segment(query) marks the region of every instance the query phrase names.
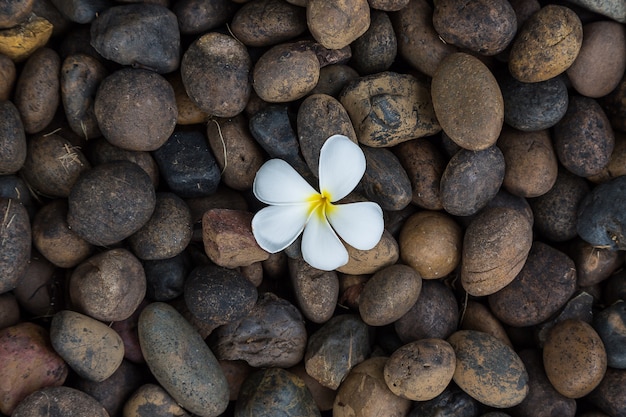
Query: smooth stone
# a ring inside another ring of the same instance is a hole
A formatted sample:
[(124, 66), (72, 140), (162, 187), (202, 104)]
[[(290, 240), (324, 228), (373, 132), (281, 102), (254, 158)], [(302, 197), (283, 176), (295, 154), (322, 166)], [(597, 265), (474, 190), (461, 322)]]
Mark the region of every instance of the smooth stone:
[(323, 323), (328, 321), (333, 315), (337, 302), (339, 291), (339, 280), (335, 271), (322, 271), (312, 267), (303, 260), (299, 259), (289, 259), (288, 263), (289, 267), (289, 276), (292, 284), (296, 299), (304, 317), (315, 323)]
[(528, 373), (528, 380), (529, 392), (525, 399), (511, 410), (515, 415), (524, 416), (547, 417), (551, 416), (570, 417), (574, 417), (576, 413), (576, 401), (562, 395), (552, 386), (547, 377), (544, 370), (541, 351), (537, 349), (522, 350), (518, 353)]
[(605, 308), (605, 309), (594, 315), (593, 326), (602, 340), (606, 349), (608, 366), (620, 369), (626, 369), (626, 302), (620, 301)]
[(301, 378), (292, 373), (280, 368), (268, 368), (253, 373), (243, 382), (236, 404), (234, 417), (255, 417), (274, 414), (279, 410), (282, 417), (320, 417), (320, 411), (317, 407), (311, 393)]
[(403, 209), (412, 201), (412, 188), (411, 183), (406, 172), (400, 163), (399, 159), (388, 149), (382, 148), (377, 148), (363, 147), (362, 149), (366, 159), (366, 169), (360, 184), (356, 190), (362, 190), (368, 199), (377, 203), (385, 210), (390, 210), (394, 211)]
[(202, 417), (216, 417), (224, 412), (228, 404), (229, 393), (227, 383), (221, 367), (212, 352), (198, 333), (173, 307), (161, 302), (156, 302), (146, 306), (139, 319), (138, 330), (141, 347), (148, 366), (155, 377), (171, 396), (187, 410)]
[(208, 257), (217, 265), (227, 268), (233, 268), (251, 265), (256, 262), (263, 261), (269, 258), (269, 254), (259, 246), (253, 234), (251, 225), (253, 214), (246, 211), (223, 209), (212, 209), (205, 212), (202, 221), (202, 233), (205, 251)]
[(608, 118), (598, 101), (592, 98), (574, 95), (570, 98), (567, 110), (563, 118), (554, 126), (553, 133), (554, 147), (560, 163), (571, 172), (581, 177), (587, 177), (601, 173), (608, 164), (615, 145), (615, 134)]
[(440, 197), (444, 210), (453, 216), (469, 216), (477, 213), (489, 203), (497, 194), (503, 182), (505, 174), (505, 159), (500, 149), (495, 145), (486, 149), (477, 151), (462, 149), (450, 159), (442, 175), (440, 183)]
[(516, 327), (523, 327), (536, 325), (548, 319), (562, 307), (576, 291), (576, 268), (573, 260), (564, 253), (540, 241), (534, 242), (524, 266), (511, 283), (499, 291), (488, 296), (489, 305), (491, 310), (498, 319), (507, 324)]
[(504, 121), (513, 128), (524, 131), (536, 131), (546, 129), (555, 125), (564, 116), (567, 109), (569, 100), (567, 88), (565, 81), (562, 77), (555, 77), (545, 81), (534, 83), (524, 83), (515, 79), (507, 72), (498, 77), (498, 79), (504, 102)]
[(72, 387), (80, 390), (96, 399), (106, 409), (110, 416), (119, 416), (128, 397), (148, 379), (148, 374), (143, 368), (124, 360), (115, 373), (105, 380), (100, 382), (96, 382), (83, 379), (79, 379), (73, 383)]
[(24, 322), (0, 330), (0, 371), (0, 412), (10, 415), (17, 406), (25, 397), (42, 388), (50, 386), (58, 386), (63, 384), (68, 374), (68, 367), (61, 357), (55, 352), (50, 344), (48, 331), (42, 327), (30, 322)]
[(583, 25), (583, 42), (579, 53), (573, 64), (568, 68), (567, 73), (569, 79), (578, 93), (588, 97), (597, 98), (607, 95), (616, 88), (623, 76), (626, 68), (626, 30), (623, 24), (611, 21), (599, 21)]
[(0, 143), (4, 151), (0, 157), (0, 175), (14, 174), (21, 169), (26, 159), (27, 145), (25, 132), (20, 113), (12, 101), (0, 101)]
[(454, 382), (462, 389), (481, 403), (491, 407), (500, 408), (508, 408), (521, 403), (528, 393), (528, 374), (521, 359), (513, 349), (505, 344), (499, 339), (489, 334), (471, 330), (459, 330), (451, 335), (447, 341), (453, 346), (456, 356), (456, 367), (453, 378)]
[(54, 416), (71, 416), (110, 417), (105, 408), (93, 397), (77, 389), (64, 386), (44, 388), (35, 392), (27, 397), (22, 401), (11, 415), (11, 417), (31, 417)]
[(504, 120), (504, 104), (502, 94), (495, 78), (487, 66), (477, 58), (466, 53), (455, 53), (446, 57), (441, 63), (433, 76), (431, 86), (432, 102), (436, 116), (444, 132), (457, 144), (466, 149), (474, 151), (484, 150), (495, 144), (502, 128)]
[(144, 299), (131, 316), (124, 320), (114, 322), (109, 326), (118, 333), (122, 339), (124, 346), (124, 359), (125, 359), (133, 363), (141, 364), (145, 363), (138, 336), (137, 329), (139, 317), (142, 311), (150, 302), (146, 299)]
[(210, 344), (219, 360), (243, 360), (254, 367), (280, 367), (285, 368), (293, 366), (302, 360), (306, 348), (307, 336), (303, 318), (300, 312), (293, 304), (269, 292), (261, 295), (249, 315), (240, 320), (219, 327), (211, 335)]
[(221, 174), (215, 158), (210, 149), (206, 137), (200, 132), (193, 131), (189, 132), (174, 132), (170, 138), (160, 148), (152, 153), (159, 167), (160, 173), (171, 190), (182, 198), (189, 198), (206, 196), (215, 193), (220, 182)]
[(579, 290), (565, 305), (558, 314), (549, 320), (539, 325), (536, 334), (540, 347), (544, 344), (550, 330), (559, 322), (569, 319), (576, 319), (591, 324), (593, 319), (593, 312), (592, 308), (595, 302), (594, 297), (587, 292)]
[(171, 72), (178, 69), (180, 60), (180, 34), (176, 15), (166, 7), (156, 4), (127, 4), (108, 8), (98, 15), (91, 27), (91, 45), (105, 58), (123, 65), (130, 65), (150, 69), (162, 74)]
[(17, 63), (25, 60), (37, 50), (45, 45), (52, 35), (53, 29), (53, 25), (43, 17), (33, 16), (33, 18), (28, 20), (13, 28), (0, 31), (0, 53), (5, 55)]
[(247, 315), (255, 305), (258, 295), (256, 287), (241, 274), (235, 270), (208, 264), (210, 265), (201, 265), (193, 269), (185, 281), (184, 294), (185, 302), (190, 312), (199, 320), (217, 326), (239, 320)]
[(0, 198), (0, 211), (3, 219), (1, 224), (2, 250), (0, 253), (0, 294), (5, 293), (13, 289), (18, 285), (19, 281), (26, 270), (31, 253), (31, 229), (29, 217), (25, 208), (15, 200), (4, 198)]
[(386, 229), (380, 240), (375, 247), (369, 250), (359, 250), (347, 245), (346, 247), (348, 251), (349, 259), (346, 264), (336, 269), (339, 272), (352, 275), (368, 274), (372, 274), (385, 267), (394, 264), (399, 258), (399, 246), (395, 238)]
[(409, 311), (396, 321), (393, 326), (402, 343), (408, 343), (419, 340), (432, 338), (445, 339), (457, 330), (459, 319), (459, 308), (454, 293), (440, 280), (423, 280), (421, 290), (418, 298)]
[(367, 325), (357, 315), (351, 314), (334, 316), (310, 336), (304, 360), (306, 372), (323, 386), (334, 390), (338, 388), (340, 384), (351, 369), (369, 356), (371, 349), (370, 331)]
[(570, 2), (581, 6), (587, 9), (611, 18), (621, 23), (626, 23), (626, 3), (621, 0), (570, 0)]
[(146, 277), (146, 285), (147, 283), (146, 294), (147, 298), (156, 301), (168, 301), (176, 298), (183, 294), (184, 282), (190, 270), (191, 264), (191, 260), (187, 252), (183, 252), (173, 257), (168, 259), (148, 261), (144, 261), (144, 270)]
[[(623, 389), (626, 383), (626, 370), (621, 369), (607, 368), (607, 371), (598, 387), (591, 393), (587, 397), (591, 402), (603, 411), (610, 416), (623, 417), (626, 413), (623, 411), (626, 410), (626, 390)], [(598, 416), (604, 417), (604, 414)]]
[(127, 400), (123, 408), (123, 417), (168, 417), (172, 416), (181, 417), (189, 417), (189, 415), (161, 386), (154, 384), (145, 384), (135, 391)]
[(355, 132), (350, 118), (346, 110), (338, 100), (330, 96), (323, 94), (315, 94), (307, 97), (299, 107), (296, 124), (301, 152), (309, 168), (314, 175), (318, 176), (318, 171), (320, 152), (323, 145), (327, 139), (336, 134), (340, 134), (346, 136), (355, 143), (357, 143), (357, 136)]
[(84, 24), (89, 23), (96, 18), (98, 14), (110, 7), (112, 3), (108, 0), (51, 0), (55, 7), (66, 17), (70, 20), (77, 23)]
[(108, 378), (115, 372), (122, 362), (124, 355), (123, 341), (116, 331), (105, 324), (90, 317), (70, 310), (63, 310), (58, 312), (53, 316), (50, 329), (50, 339), (54, 349), (80, 377), (96, 382), (100, 382)]
[(312, 174), (303, 158), (300, 154), (300, 146), (298, 138), (291, 125), (287, 107), (283, 105), (269, 105), (269, 106), (257, 112), (250, 117), (249, 124), (250, 132), (254, 138), (259, 144), (268, 154), (270, 158), (275, 158), (282, 159), (289, 163), (294, 169), (306, 178), (312, 176)]
[(12, 292), (8, 292), (0, 295), (0, 330), (17, 324), (20, 322), (20, 308), (16, 296)]
[[(366, 32), (351, 45), (352, 53), (351, 66), (361, 74), (370, 74), (379, 73), (388, 70), (395, 61), (397, 53), (397, 44), (396, 35), (393, 28), (388, 14), (380, 10), (371, 10), (370, 15), (370, 26)], [(408, 0), (403, 0), (404, 4), (408, 4)], [(370, 1), (370, 8), (372, 4)]]
[(411, 267), (406, 265), (393, 265), (377, 271), (365, 284), (359, 298), (359, 312), (364, 322), (371, 326), (384, 326), (394, 322), (406, 314), (416, 302), (421, 291), (422, 279), (419, 273)]
[(141, 260), (151, 260), (168, 259), (179, 254), (187, 247), (191, 240), (193, 231), (193, 224), (189, 207), (182, 199), (175, 194), (167, 192), (158, 192), (156, 196), (155, 209), (147, 223), (140, 229), (127, 239), (134, 254)]
[(454, 384), (450, 384), (443, 392), (432, 400), (415, 402), (412, 410), (407, 417), (437, 417), (441, 414), (452, 417), (470, 417), (479, 416), (484, 409), (482, 405)]
[(531, 83), (548, 80), (566, 71), (572, 64), (576, 58), (582, 45), (583, 33), (581, 20), (573, 10), (564, 6), (550, 4), (543, 7), (529, 18), (521, 28), (513, 41), (509, 56), (508, 66), (511, 73), (519, 81)]
[(607, 356), (604, 344), (598, 334), (590, 324), (579, 320), (569, 319), (557, 323), (548, 333), (543, 348), (543, 359), (546, 375), (555, 389), (564, 396), (575, 399), (584, 397), (596, 388), (602, 380), (607, 368)]

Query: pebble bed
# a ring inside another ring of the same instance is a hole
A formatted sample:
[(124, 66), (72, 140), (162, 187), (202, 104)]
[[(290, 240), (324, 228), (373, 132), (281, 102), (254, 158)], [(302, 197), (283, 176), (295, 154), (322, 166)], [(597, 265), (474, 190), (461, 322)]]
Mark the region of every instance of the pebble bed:
[[(626, 3), (622, 0), (145, 0), (16, 0), (0, 4), (0, 329), (0, 417), (96, 416), (113, 417), (219, 416), (449, 417), (626, 417), (626, 69)], [(270, 158), (281, 158), (316, 186), (321, 146), (334, 134), (343, 134), (361, 147), (368, 165), (358, 187), (341, 202), (375, 201), (384, 211), (385, 229), (378, 244), (368, 251), (348, 247), (349, 262), (333, 271), (316, 270), (302, 259), (300, 240), (272, 255), (257, 245), (250, 222), (262, 206), (251, 189), (258, 169)]]

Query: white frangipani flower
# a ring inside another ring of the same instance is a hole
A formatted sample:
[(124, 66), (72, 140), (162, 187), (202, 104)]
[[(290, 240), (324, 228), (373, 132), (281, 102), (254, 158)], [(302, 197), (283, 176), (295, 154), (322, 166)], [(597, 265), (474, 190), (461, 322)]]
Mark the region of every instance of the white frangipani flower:
[(271, 253), (279, 252), (294, 242), (302, 232), (301, 252), (305, 261), (315, 268), (322, 270), (332, 270), (348, 263), (348, 252), (339, 237), (348, 244), (359, 250), (371, 250), (380, 240), (384, 229), (383, 212), (378, 204), (371, 202), (361, 202), (342, 204), (333, 204), (348, 195), (357, 185), (365, 172), (366, 164), (365, 156), (359, 146), (343, 135), (334, 135), (327, 139), (320, 151), (319, 168), (320, 193), (312, 187), (286, 162), (280, 159), (270, 159), (257, 172), (253, 186), (253, 192), (260, 201), (269, 205), (256, 213), (252, 221), (253, 234), (260, 247)]

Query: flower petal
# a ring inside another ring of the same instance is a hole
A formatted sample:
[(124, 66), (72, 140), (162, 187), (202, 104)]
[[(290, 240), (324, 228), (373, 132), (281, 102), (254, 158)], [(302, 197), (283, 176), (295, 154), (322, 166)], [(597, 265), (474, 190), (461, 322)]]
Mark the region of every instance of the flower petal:
[(333, 202), (342, 199), (347, 195), (357, 186), (365, 171), (366, 165), (365, 157), (360, 147), (344, 135), (334, 135), (327, 139), (320, 151), (319, 172), (319, 177), (320, 191), (329, 193)]
[(296, 170), (283, 160), (279, 159), (271, 159), (263, 164), (257, 173), (254, 180), (253, 187), (253, 191), (256, 197), (262, 202), (273, 205), (277, 205), (300, 204), (310, 198), (312, 194), (318, 194), (317, 191), (298, 174)]
[(373, 248), (380, 241), (384, 228), (384, 222), (382, 210), (378, 204), (371, 202), (358, 202), (352, 203), (334, 205), (332, 210), (327, 211), (328, 219), (333, 228), (342, 239), (351, 246), (360, 250), (368, 250)]
[(269, 206), (262, 209), (254, 215), (252, 222), (252, 230), (255, 238), (260, 247), (271, 253), (275, 253), (284, 249), (296, 240), (304, 228), (307, 219), (309, 207), (305, 204), (298, 205)]
[(313, 212), (305, 228), (303, 233), (301, 249), (304, 260), (315, 268), (328, 271), (333, 270), (348, 263), (348, 254), (346, 249), (326, 220), (323, 216), (319, 216)]

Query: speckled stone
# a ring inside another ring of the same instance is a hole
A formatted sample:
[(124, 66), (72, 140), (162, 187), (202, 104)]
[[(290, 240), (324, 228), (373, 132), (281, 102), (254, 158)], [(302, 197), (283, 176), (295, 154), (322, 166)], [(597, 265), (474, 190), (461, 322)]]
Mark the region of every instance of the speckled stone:
[(160, 301), (149, 305), (144, 309), (139, 319), (138, 329), (140, 343), (144, 357), (152, 373), (159, 382), (176, 401), (189, 411), (202, 417), (214, 417), (222, 414), (228, 405), (229, 393), (226, 379), (217, 360), (200, 335), (173, 307)]

